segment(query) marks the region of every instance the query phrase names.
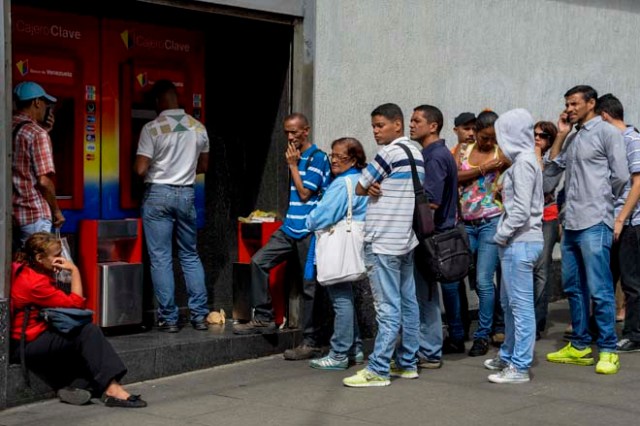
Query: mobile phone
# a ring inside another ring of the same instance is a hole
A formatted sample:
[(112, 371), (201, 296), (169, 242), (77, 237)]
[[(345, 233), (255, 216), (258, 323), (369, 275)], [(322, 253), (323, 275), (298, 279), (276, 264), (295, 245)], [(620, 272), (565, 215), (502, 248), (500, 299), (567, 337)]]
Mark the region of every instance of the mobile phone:
[(46, 108), (46, 109), (43, 122), (46, 124), (49, 121), (50, 117), (53, 113), (53, 107), (50, 105), (49, 104)]

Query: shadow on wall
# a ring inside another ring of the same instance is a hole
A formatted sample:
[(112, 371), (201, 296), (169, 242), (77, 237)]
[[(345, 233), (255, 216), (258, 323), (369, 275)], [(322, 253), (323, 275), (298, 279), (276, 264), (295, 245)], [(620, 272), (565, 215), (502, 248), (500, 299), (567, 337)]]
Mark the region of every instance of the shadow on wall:
[(615, 9), (627, 12), (636, 13), (640, 13), (640, 2), (633, 0), (551, 0), (560, 3), (566, 3), (578, 6), (583, 6), (604, 9)]

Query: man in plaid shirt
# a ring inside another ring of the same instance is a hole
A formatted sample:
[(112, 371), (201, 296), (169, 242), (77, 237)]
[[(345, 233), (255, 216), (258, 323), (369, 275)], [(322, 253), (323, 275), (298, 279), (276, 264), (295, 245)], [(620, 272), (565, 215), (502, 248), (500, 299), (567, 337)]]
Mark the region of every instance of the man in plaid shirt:
[(49, 96), (41, 86), (33, 82), (26, 81), (17, 85), (13, 91), (16, 104), (16, 112), (13, 117), (13, 151), (12, 170), (13, 192), (12, 200), (14, 224), (16, 228), (14, 234), (20, 238), (20, 246), (33, 233), (42, 231), (50, 232), (52, 227), (61, 227), (65, 220), (57, 202), (53, 178), (55, 174), (51, 140), (48, 133), (53, 123), (53, 117), (48, 112), (50, 105), (56, 102), (56, 98)]

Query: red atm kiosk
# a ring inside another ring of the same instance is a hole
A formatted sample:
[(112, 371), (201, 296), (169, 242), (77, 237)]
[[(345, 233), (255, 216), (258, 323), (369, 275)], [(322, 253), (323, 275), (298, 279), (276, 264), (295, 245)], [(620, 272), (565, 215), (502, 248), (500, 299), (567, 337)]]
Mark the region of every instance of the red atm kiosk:
[(16, 6), (12, 7), (13, 47), (13, 85), (26, 80), (35, 81), (44, 87), (47, 92), (58, 99), (54, 108), (55, 124), (50, 134), (52, 140), (56, 175), (56, 190), (59, 204), (67, 220), (62, 232), (75, 232), (78, 219), (83, 218), (97, 218), (99, 214), (99, 168), (100, 160), (99, 71), (99, 22), (97, 18), (78, 16)]

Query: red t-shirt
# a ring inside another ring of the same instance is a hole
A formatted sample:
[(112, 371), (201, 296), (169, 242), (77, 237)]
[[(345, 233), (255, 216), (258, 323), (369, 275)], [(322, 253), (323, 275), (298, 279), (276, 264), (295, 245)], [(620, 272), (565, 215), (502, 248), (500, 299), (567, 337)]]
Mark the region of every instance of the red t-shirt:
[(39, 308), (55, 307), (72, 308), (85, 308), (85, 299), (74, 293), (67, 294), (55, 286), (55, 280), (51, 277), (36, 271), (27, 266), (23, 267), (19, 274), (16, 273), (21, 264), (14, 262), (12, 266), (13, 276), (11, 291), (11, 309), (13, 321), (11, 327), (11, 339), (20, 340), (24, 317), (24, 308), (29, 305), (36, 307), (31, 310), (26, 330), (26, 341), (29, 342), (34, 340), (47, 329), (47, 324), (42, 320), (38, 318)]

